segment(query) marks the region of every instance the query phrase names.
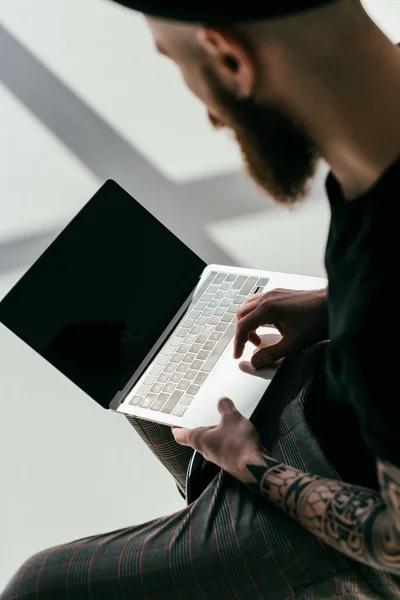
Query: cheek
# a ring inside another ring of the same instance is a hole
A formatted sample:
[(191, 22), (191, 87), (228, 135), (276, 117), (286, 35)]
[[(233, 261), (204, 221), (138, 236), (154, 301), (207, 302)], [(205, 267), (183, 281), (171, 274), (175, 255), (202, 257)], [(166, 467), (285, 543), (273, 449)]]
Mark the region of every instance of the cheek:
[(212, 95), (210, 89), (205, 80), (202, 76), (198, 69), (193, 67), (181, 68), (181, 74), (184, 81), (187, 87), (208, 109), (212, 109), (214, 106)]

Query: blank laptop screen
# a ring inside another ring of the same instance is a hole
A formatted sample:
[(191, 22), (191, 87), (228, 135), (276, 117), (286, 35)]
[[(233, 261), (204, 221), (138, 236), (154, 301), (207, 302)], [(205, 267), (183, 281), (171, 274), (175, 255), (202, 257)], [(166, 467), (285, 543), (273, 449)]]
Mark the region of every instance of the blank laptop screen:
[(118, 185), (110, 179), (63, 231), (0, 304), (0, 321), (105, 408), (117, 392), (122, 389), (195, 287), (205, 266), (204, 262)]

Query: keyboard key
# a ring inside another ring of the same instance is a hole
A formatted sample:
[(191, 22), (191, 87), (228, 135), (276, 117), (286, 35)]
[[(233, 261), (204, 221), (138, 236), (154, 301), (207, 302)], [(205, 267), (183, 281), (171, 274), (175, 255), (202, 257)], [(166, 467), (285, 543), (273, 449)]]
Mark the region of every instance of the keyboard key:
[(239, 293), (246, 296), (249, 295), (253, 288), (254, 288), (257, 281), (257, 277), (250, 277), (241, 289)]
[(195, 320), (201, 315), (201, 311), (197, 310), (192, 310), (190, 313), (189, 318)]
[(214, 298), (218, 299), (222, 299), (226, 296), (225, 295), (224, 291), (218, 290), (220, 291), (218, 291), (214, 294)]
[(164, 368), (164, 372), (166, 373), (170, 373), (174, 372), (177, 367), (176, 368), (176, 364), (172, 363), (168, 363)]
[(181, 338), (185, 337), (187, 334), (187, 329), (183, 328), (180, 329), (175, 333), (176, 337)]
[(215, 325), (219, 323), (219, 318), (214, 316), (213, 316), (209, 318), (207, 323), (210, 325)]
[(225, 308), (231, 305), (232, 303), (231, 299), (230, 298), (226, 299), (226, 298), (220, 302), (220, 306), (221, 308)]
[(143, 397), (141, 396), (135, 395), (129, 400), (129, 404), (134, 406), (138, 406), (143, 399)]
[(194, 360), (191, 365), (191, 369), (198, 371), (202, 368), (203, 362), (202, 360)]
[(236, 296), (233, 301), (233, 304), (236, 305), (242, 305), (244, 302), (246, 298), (243, 296)]
[(194, 379), (197, 374), (197, 372), (191, 369), (190, 369), (185, 373), (184, 378), (185, 379), (190, 381)]
[(190, 330), (190, 332), (191, 334), (196, 336), (201, 333), (202, 329), (202, 327), (200, 326), (193, 326)]
[(202, 329), (202, 333), (206, 334), (207, 335), (213, 332), (214, 328), (213, 326), (206, 324)]
[(186, 372), (189, 367), (189, 365), (185, 363), (181, 362), (176, 368), (176, 372), (182, 373), (182, 374)]
[(230, 290), (226, 293), (226, 298), (233, 299), (237, 295), (237, 291), (232, 289)]
[(236, 324), (230, 324), (216, 345), (214, 349), (210, 354), (209, 358), (205, 362), (202, 368), (202, 370), (209, 373), (213, 368), (228, 345), (231, 342), (236, 330)]
[(214, 281), (213, 284), (208, 287), (207, 291), (212, 294), (213, 294), (218, 291), (218, 285), (214, 285)]
[(156, 382), (151, 388), (151, 392), (155, 393), (156, 394), (160, 393), (162, 391), (163, 385), (162, 383), (158, 383)]
[(163, 370), (161, 366), (155, 365), (154, 365), (150, 371), (150, 374), (153, 375), (159, 375), (162, 371)]
[(170, 358), (166, 356), (158, 355), (155, 361), (157, 365), (164, 366), (169, 362)]
[(234, 317), (236, 316), (231, 313), (226, 313), (221, 319), (221, 323), (227, 323), (231, 322)]
[(204, 345), (203, 348), (204, 350), (211, 351), (215, 346), (215, 342), (211, 341), (207, 341)]
[(194, 343), (190, 348), (190, 352), (192, 352), (197, 354), (202, 349), (202, 345), (200, 344)]
[(152, 409), (150, 410), (160, 411), (164, 405), (168, 397), (168, 395), (166, 394), (160, 394), (157, 398), (153, 403), (150, 408)]
[(182, 344), (178, 347), (177, 352), (180, 353), (185, 354), (189, 351), (190, 345), (188, 344)]
[(224, 332), (228, 325), (226, 322), (221, 322), (216, 326), (215, 330), (219, 332)]
[[(209, 355), (209, 352), (203, 350), (199, 352), (197, 356), (197, 360), (203, 361), (207, 359)], [(195, 368), (197, 368), (193, 366), (193, 364), (192, 363), (192, 367)]]
[(164, 372), (158, 377), (157, 382), (160, 383), (164, 384), (165, 383), (169, 380), (170, 374), (171, 373), (165, 372)]
[(207, 304), (212, 298), (213, 297), (212, 294), (208, 293), (206, 293), (201, 297), (201, 301), (205, 302)]
[(191, 344), (195, 342), (196, 336), (192, 334), (187, 334), (183, 341), (186, 344)]
[(225, 279), (226, 282), (234, 282), (236, 279), (237, 275), (232, 273), (233, 274), (228, 274)]
[(205, 334), (201, 334), (196, 338), (195, 342), (201, 344), (205, 344), (203, 343), (207, 342), (207, 336)]
[(186, 406), (178, 405), (177, 405), (173, 411), (172, 414), (179, 417), (184, 416), (182, 415), (186, 412), (187, 408)]
[(214, 315), (216, 316), (220, 316), (224, 315), (226, 311), (225, 308), (221, 307), (219, 307), (214, 311)]
[(200, 371), (194, 380), (194, 384), (196, 384), (200, 386), (205, 382), (208, 376), (208, 374)]
[(189, 353), (183, 357), (182, 362), (189, 363), (189, 364), (195, 359), (196, 355), (192, 353)]
[(176, 338), (173, 338), (167, 343), (171, 346), (176, 347), (180, 345), (181, 344), (181, 340), (182, 339), (174, 337)]
[(233, 314), (232, 313), (236, 314), (238, 310), (238, 306), (236, 305), (230, 305), (232, 306), (228, 307), (226, 312), (229, 314)]
[(226, 281), (221, 284), (220, 289), (225, 291), (229, 289), (230, 289), (231, 286), (229, 282)]
[(177, 386), (177, 390), (184, 391), (186, 391), (190, 384), (190, 382), (186, 380), (182, 380)]
[(195, 319), (188, 318), (182, 323), (181, 327), (185, 329), (189, 329), (194, 325), (195, 321)]
[(195, 305), (196, 310), (203, 311), (206, 307), (207, 306), (205, 302), (201, 301), (199, 302), (197, 302), (196, 307)]
[(183, 373), (175, 372), (170, 377), (169, 381), (173, 383), (179, 383), (183, 376)]
[(202, 313), (203, 316), (206, 317), (212, 316), (214, 311), (213, 310), (212, 308), (205, 308)]
[(175, 408), (177, 405), (183, 394), (183, 392), (176, 390), (169, 398), (166, 404), (163, 406), (162, 411), (164, 413), (170, 414)]
[(224, 273), (219, 273), (215, 278), (213, 281), (213, 284), (218, 285), (219, 285), (225, 280), (226, 274)]
[(268, 278), (260, 278), (257, 282), (257, 284), (256, 285), (261, 288), (263, 289), (259, 290), (261, 292), (266, 285), (268, 284), (269, 280)]
[(192, 402), (194, 397), (184, 394), (186, 395), (183, 395), (179, 402), (179, 404), (185, 406), (189, 406)]
[(188, 395), (196, 395), (196, 393), (200, 390), (200, 386), (192, 384), (192, 386), (191, 384), (187, 390)]
[(170, 362), (175, 363), (177, 363), (176, 364), (180, 362), (182, 358), (182, 354), (176, 353), (170, 358)]
[(215, 331), (209, 336), (210, 341), (214, 341), (218, 342), (222, 335), (222, 334), (223, 333)]
[(198, 318), (196, 322), (197, 325), (201, 325), (201, 326), (206, 324), (207, 322), (207, 318), (206, 316), (202, 316)]
[(240, 290), (247, 280), (249, 278), (245, 277), (247, 276), (241, 275), (237, 277), (238, 278), (234, 281), (232, 285), (232, 289)]
[(142, 385), (134, 392), (138, 395), (144, 397), (150, 390), (150, 386), (146, 385)]
[(173, 383), (167, 382), (162, 389), (163, 392), (168, 394), (172, 393), (175, 389), (176, 385)]
[(209, 301), (208, 306), (209, 307), (215, 308), (219, 306), (219, 301), (217, 299), (213, 298), (213, 299)]
[(175, 347), (171, 346), (167, 346), (163, 348), (161, 352), (163, 356), (171, 356), (175, 353), (176, 349)]
[(142, 401), (140, 405), (143, 408), (149, 408), (157, 397), (155, 394), (148, 394)]

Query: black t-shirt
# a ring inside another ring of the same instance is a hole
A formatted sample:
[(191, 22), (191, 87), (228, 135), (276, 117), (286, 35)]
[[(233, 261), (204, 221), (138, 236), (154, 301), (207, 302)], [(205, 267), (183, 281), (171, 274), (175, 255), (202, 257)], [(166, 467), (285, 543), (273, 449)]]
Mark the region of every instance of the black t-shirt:
[(350, 201), (345, 199), (340, 185), (331, 173), (328, 177), (326, 186), (331, 207), (331, 222), (325, 260), (329, 283), (329, 333), (330, 339), (324, 359), (324, 368), (320, 370), (305, 406), (305, 416), (318, 437), (325, 452), (344, 480), (378, 489), (375, 462), (378, 457), (400, 467), (400, 398), (398, 382), (400, 367), (398, 360), (400, 295), (398, 291), (400, 230), (397, 217), (400, 198), (400, 157), (364, 195)]

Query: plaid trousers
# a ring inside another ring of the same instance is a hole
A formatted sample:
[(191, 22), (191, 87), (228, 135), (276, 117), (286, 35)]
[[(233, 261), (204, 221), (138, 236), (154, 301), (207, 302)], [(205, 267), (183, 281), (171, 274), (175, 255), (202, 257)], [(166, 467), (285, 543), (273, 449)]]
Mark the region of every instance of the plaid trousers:
[[(1, 600), (306, 600), (324, 599), (359, 600), (400, 599), (400, 578), (355, 562), (322, 542), (266, 501), (252, 493), (243, 485), (225, 472), (220, 470), (197, 500), (177, 513), (159, 518), (143, 524), (85, 538), (41, 551), (28, 559), (14, 576), (1, 596)], [(341, 478), (326, 458), (305, 419), (303, 410), (313, 364), (304, 352), (285, 361), (269, 388), (254, 422), (272, 456), (297, 468), (330, 478)], [(126, 417), (174, 477), (180, 489), (185, 490), (187, 467), (193, 452), (176, 444), (169, 427)]]

